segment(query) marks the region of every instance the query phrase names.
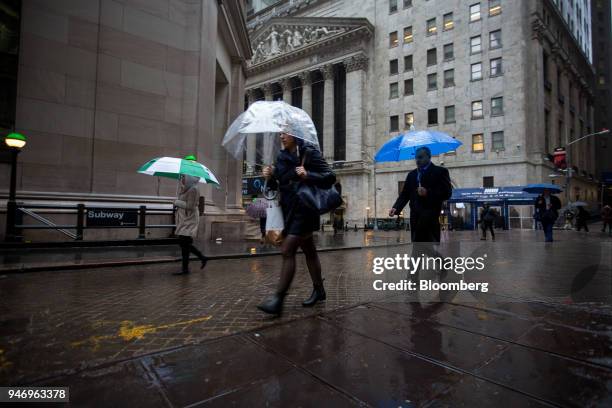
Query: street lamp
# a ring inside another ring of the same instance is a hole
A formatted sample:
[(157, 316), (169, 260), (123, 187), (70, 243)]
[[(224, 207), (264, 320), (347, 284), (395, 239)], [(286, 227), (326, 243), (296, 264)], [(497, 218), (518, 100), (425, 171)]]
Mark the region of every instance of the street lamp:
[(570, 184), (573, 171), (571, 166), (570, 155), (570, 151), (569, 146), (577, 142), (587, 138), (593, 136), (608, 134), (610, 131), (607, 129), (603, 129), (602, 131), (585, 135), (575, 140), (568, 142), (565, 147), (566, 152), (566, 182), (565, 191), (567, 205), (570, 201)]
[(9, 133), (5, 138), (5, 143), (8, 147), (11, 153), (11, 171), (9, 195), (7, 203), (6, 231), (5, 238), (6, 241), (13, 241), (17, 239), (16, 234), (15, 223), (17, 207), (16, 202), (16, 184), (17, 162), (17, 156), (21, 150), (26, 144), (26, 137), (18, 133)]
[(362, 154), (366, 156), (367, 158), (371, 160), (372, 168), (373, 179), (374, 189), (374, 223), (373, 230), (377, 231), (378, 229), (377, 216), (377, 196), (378, 190), (376, 186), (376, 180), (375, 161), (373, 157), (367, 152), (364, 150), (362, 150)]

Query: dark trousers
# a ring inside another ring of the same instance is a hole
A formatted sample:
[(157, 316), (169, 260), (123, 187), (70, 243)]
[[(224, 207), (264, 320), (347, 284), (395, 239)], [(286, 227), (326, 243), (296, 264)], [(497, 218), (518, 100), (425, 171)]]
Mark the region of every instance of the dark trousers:
[(438, 214), (433, 215), (425, 214), (411, 214), (410, 222), (411, 232), (411, 238), (412, 242), (440, 242), (441, 235)]
[(265, 237), (266, 233), (266, 226), (267, 218), (265, 217), (261, 217), (260, 220), (260, 230), (262, 238)]
[(544, 231), (545, 237), (545, 242), (553, 242), (553, 227), (554, 223), (552, 222), (542, 222), (542, 226)]
[(198, 257), (203, 262), (206, 258), (197, 248), (193, 246), (193, 238), (189, 236), (183, 236), (179, 235), (179, 244), (181, 248), (182, 260), (182, 272), (188, 272), (189, 266), (189, 261), (190, 253), (192, 253)]
[(581, 231), (581, 230), (583, 227), (586, 232), (589, 232), (589, 229), (586, 220), (584, 220), (578, 219), (576, 225), (577, 231)]
[(482, 220), (481, 225), (483, 236), (483, 238), (486, 238), (487, 232), (488, 229), (491, 233), (492, 238), (495, 238), (495, 234), (492, 221), (483, 221)]

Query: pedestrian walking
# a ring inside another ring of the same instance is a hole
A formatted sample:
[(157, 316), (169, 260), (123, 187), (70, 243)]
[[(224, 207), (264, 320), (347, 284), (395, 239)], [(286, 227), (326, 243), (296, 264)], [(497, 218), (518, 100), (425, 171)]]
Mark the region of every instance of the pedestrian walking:
[(564, 213), (564, 217), (565, 221), (564, 228), (565, 230), (569, 230), (573, 229), (573, 220), (575, 216), (572, 210), (568, 208), (567, 208)]
[(609, 205), (605, 205), (602, 210), (601, 214), (603, 223), (602, 232), (606, 232), (606, 227), (608, 227), (610, 237), (611, 235), (612, 237), (612, 207)]
[(180, 191), (177, 199), (173, 202), (177, 209), (176, 216), (176, 229), (175, 233), (178, 237), (182, 255), (182, 267), (181, 271), (173, 273), (175, 275), (189, 274), (189, 258), (191, 252), (201, 260), (201, 270), (206, 266), (207, 259), (193, 244), (193, 239), (197, 237), (199, 221), (199, 210), (198, 206), (200, 194), (197, 185), (199, 181), (198, 177), (186, 175), (180, 175)]
[(281, 246), (282, 260), (281, 274), (275, 294), (256, 307), (269, 314), (281, 314), (283, 302), (295, 274), (296, 264), (296, 253), (300, 246), (304, 254), (313, 285), (313, 290), (311, 296), (301, 304), (305, 307), (313, 306), (318, 302), (326, 299), (320, 263), (313, 237), (313, 232), (320, 229), (320, 217), (318, 212), (307, 207), (298, 197), (298, 190), (302, 184), (311, 185), (324, 189), (332, 188), (336, 178), (334, 173), (319, 151), (316, 147), (286, 133), (280, 133), (282, 148), (277, 157), (275, 166), (266, 166), (263, 171), (263, 175), (267, 180), (269, 188), (280, 191), (280, 205), (282, 209), (285, 221), (284, 238)]
[(485, 203), (482, 210), (480, 220), (481, 227), (482, 231), (482, 235), (481, 240), (487, 240), (487, 230), (489, 230), (491, 234), (492, 240), (495, 241), (494, 223), (496, 218), (495, 210), (490, 207), (489, 203)]
[(553, 226), (559, 215), (558, 212), (561, 207), (561, 203), (558, 197), (552, 195), (550, 189), (544, 189), (541, 195), (536, 198), (535, 208), (536, 210), (535, 215), (536, 221), (540, 222), (544, 231), (545, 238), (545, 242), (553, 242)]
[(427, 147), (419, 147), (415, 153), (415, 160), (417, 167), (407, 175), (403, 189), (393, 206), (389, 211), (390, 218), (400, 213), (409, 202), (410, 208), (410, 226), (412, 242), (440, 242), (441, 235), (439, 218), (443, 202), (451, 197), (452, 189), (448, 169), (437, 166), (431, 162), (431, 150)]
[(589, 232), (589, 229), (587, 223), (590, 217), (590, 215), (588, 211), (582, 206), (581, 206), (579, 207), (578, 208), (578, 212), (576, 218), (576, 227), (577, 231), (581, 231), (582, 228), (584, 228), (585, 232)]

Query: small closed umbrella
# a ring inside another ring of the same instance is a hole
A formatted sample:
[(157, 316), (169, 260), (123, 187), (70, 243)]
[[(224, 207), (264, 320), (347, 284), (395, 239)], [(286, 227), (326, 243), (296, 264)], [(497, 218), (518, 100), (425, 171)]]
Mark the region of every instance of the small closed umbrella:
[(451, 136), (445, 133), (437, 131), (415, 131), (413, 130), (392, 138), (388, 141), (379, 149), (374, 158), (376, 162), (396, 162), (406, 160), (414, 159), (418, 149), (422, 147), (428, 147), (434, 156), (456, 150), (462, 143)]
[(261, 218), (265, 218), (267, 212), (266, 210), (268, 206), (267, 200), (261, 199), (255, 199), (252, 203), (248, 205), (246, 209), (246, 213), (251, 217), (256, 219)]

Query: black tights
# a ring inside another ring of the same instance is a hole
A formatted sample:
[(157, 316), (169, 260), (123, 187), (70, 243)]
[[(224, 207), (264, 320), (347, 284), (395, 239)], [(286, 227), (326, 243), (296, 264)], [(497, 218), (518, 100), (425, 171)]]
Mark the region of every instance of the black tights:
[(307, 264), (311, 279), (314, 285), (322, 285), (321, 265), (314, 242), (312, 234), (307, 236), (287, 235), (284, 239), (281, 247), (282, 257), (282, 263), (281, 274), (276, 292), (280, 294), (285, 294), (288, 290), (295, 274), (296, 264), (296, 256), (297, 250), (301, 247), (306, 259)]
[(197, 256), (203, 262), (206, 258), (197, 248), (193, 246), (193, 238), (189, 236), (185, 236), (179, 235), (179, 244), (181, 248), (182, 258), (182, 268), (183, 272), (187, 272), (189, 268), (189, 260), (190, 252)]

